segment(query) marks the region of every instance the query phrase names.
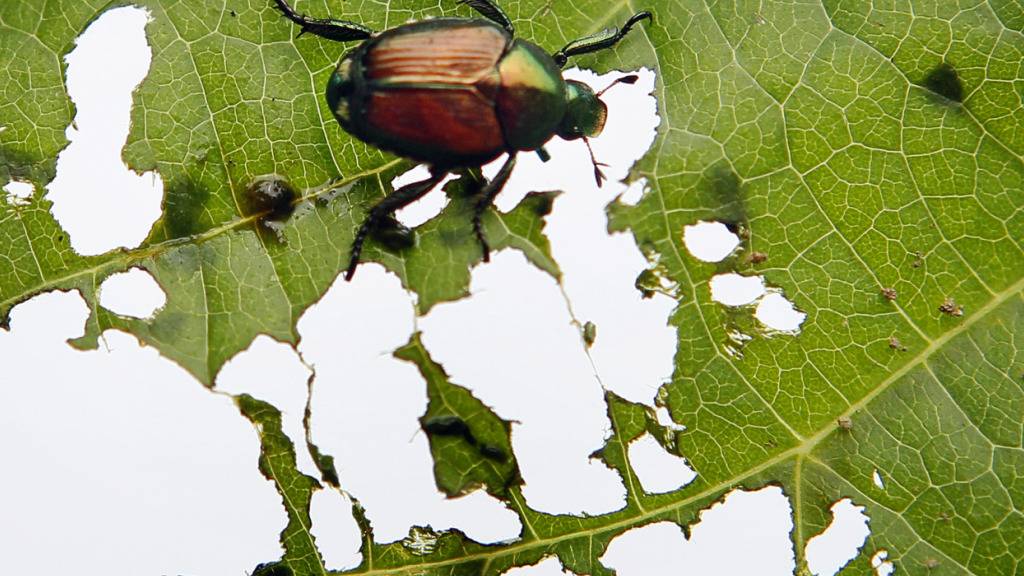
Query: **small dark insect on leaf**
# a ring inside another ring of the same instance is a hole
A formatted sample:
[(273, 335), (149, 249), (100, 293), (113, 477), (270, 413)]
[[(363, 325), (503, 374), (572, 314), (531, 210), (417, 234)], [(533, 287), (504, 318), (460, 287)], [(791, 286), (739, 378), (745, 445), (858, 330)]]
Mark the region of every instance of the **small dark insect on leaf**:
[(758, 251), (754, 251), (749, 255), (748, 259), (751, 264), (760, 264), (766, 261), (768, 257), (766, 253)]
[(882, 288), (881, 293), (884, 298), (890, 301), (895, 301), (898, 296), (897, 292), (894, 288), (888, 287), (884, 287), (886, 288)]
[(891, 336), (888, 341), (888, 344), (891, 349), (901, 351), (906, 351), (907, 349), (902, 343), (896, 336)]
[(962, 306), (957, 304), (952, 297), (947, 297), (941, 306), (939, 306), (939, 311), (949, 316), (956, 317), (962, 317), (964, 312)]
[(847, 416), (843, 416), (837, 419), (837, 424), (840, 429), (845, 430), (852, 430), (853, 426), (853, 421)]
[(915, 260), (911, 263), (911, 267), (915, 268), (919, 268), (924, 265), (924, 260), (923, 256), (921, 252), (914, 252)]

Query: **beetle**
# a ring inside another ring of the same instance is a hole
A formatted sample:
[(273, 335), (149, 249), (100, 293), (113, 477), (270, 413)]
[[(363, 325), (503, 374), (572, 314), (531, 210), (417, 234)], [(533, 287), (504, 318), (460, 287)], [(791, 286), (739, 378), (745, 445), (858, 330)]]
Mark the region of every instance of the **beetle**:
[[(614, 47), (639, 22), (653, 16), (644, 10), (631, 16), (621, 29), (613, 28), (573, 41), (551, 56), (533, 42), (516, 38), (512, 20), (491, 0), (458, 0), (476, 10), (483, 18), (441, 18), (409, 23), (379, 33), (358, 23), (330, 18), (314, 18), (296, 12), (287, 0), (273, 0), (280, 11), (301, 29), (298, 36), (308, 33), (338, 42), (363, 41), (341, 58), (326, 87), (326, 100), (337, 121), (349, 134), (377, 148), (429, 165), (430, 178), (398, 188), (372, 207), (354, 237), (346, 279), (353, 278), (367, 236), (397, 224), (392, 214), (420, 198), (456, 169), (477, 168), (507, 153), (508, 157), (497, 174), (481, 188), (474, 208), (473, 227), (483, 252), (483, 261), (489, 261), (489, 248), (480, 220), (508, 180), (519, 152), (536, 152), (545, 162), (549, 157), (542, 146), (555, 135), (567, 140), (585, 141), (602, 133), (608, 109), (599, 96), (617, 83), (635, 83), (637, 75), (622, 76), (599, 93), (583, 82), (563, 79), (561, 71), (571, 57)], [(604, 178), (591, 148), (590, 153), (598, 186)]]

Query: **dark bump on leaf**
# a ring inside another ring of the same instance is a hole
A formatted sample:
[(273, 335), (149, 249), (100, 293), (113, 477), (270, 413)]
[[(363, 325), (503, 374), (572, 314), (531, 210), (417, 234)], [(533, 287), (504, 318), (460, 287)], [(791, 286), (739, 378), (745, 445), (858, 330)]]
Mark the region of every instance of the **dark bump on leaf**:
[(475, 446), (477, 442), (468, 425), (460, 417), (449, 415), (430, 418), (425, 418), (421, 423), (423, 430), (429, 435), (456, 437), (464, 438), (469, 443)]
[(163, 221), (168, 234), (173, 238), (189, 237), (203, 231), (204, 227), (200, 223), (200, 216), (206, 203), (210, 196), (210, 191), (195, 181), (189, 178), (184, 178), (169, 183), (166, 187)]
[(503, 462), (508, 462), (508, 455), (498, 447), (484, 444), (480, 446), (479, 449), (481, 455), (488, 459)]
[(291, 568), (285, 564), (281, 563), (265, 563), (257, 566), (251, 576), (292, 576), (293, 572)]
[(264, 220), (285, 221), (291, 216), (295, 209), (294, 204), (296, 192), (287, 180), (275, 175), (259, 176), (247, 187), (245, 196), (246, 204), (243, 208), (246, 216), (257, 216)]
[(291, 217), (295, 210), (295, 200), (297, 195), (293, 187), (284, 179), (276, 175), (267, 175), (256, 178), (246, 189), (244, 210), (246, 216), (257, 217), (256, 231), (266, 240), (284, 243), (284, 230), (285, 222)]
[(943, 62), (929, 73), (924, 80), (922, 86), (950, 101), (963, 103), (964, 88), (962, 83), (955, 68), (947, 63)]

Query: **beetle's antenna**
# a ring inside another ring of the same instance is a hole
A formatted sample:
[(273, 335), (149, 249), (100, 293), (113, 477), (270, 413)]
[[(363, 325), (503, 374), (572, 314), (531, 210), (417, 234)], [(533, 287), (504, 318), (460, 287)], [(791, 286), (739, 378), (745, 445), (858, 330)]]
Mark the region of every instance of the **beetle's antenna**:
[(604, 163), (600, 163), (597, 161), (588, 138), (582, 138), (588, 149), (594, 168), (594, 174), (598, 187), (602, 187), (605, 177), (600, 168), (602, 166), (608, 167), (608, 165)]
[(615, 80), (610, 84), (599, 92), (597, 94), (598, 99), (605, 93), (613, 87), (621, 83), (624, 84), (635, 84), (638, 80), (640, 76), (633, 74), (629, 75), (623, 76)]

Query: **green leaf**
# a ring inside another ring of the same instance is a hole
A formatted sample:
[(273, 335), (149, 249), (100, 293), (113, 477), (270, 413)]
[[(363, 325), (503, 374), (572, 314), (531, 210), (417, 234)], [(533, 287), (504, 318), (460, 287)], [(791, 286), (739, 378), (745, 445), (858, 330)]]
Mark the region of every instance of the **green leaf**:
[[(452, 384), (416, 338), (398, 354), (418, 365), (432, 393), (425, 426), (462, 423), (473, 437), (430, 434), (439, 485), (453, 495), (482, 484), (520, 514), (525, 529), (520, 540), (490, 547), (420, 528), (403, 543), (376, 545), (364, 517), (364, 562), (357, 574), (494, 574), (554, 554), (577, 574), (610, 574), (599, 560), (608, 542), (629, 529), (664, 519), (685, 525), (732, 488), (780, 484), (793, 501), (798, 569), (804, 571), (803, 546), (828, 523), (828, 507), (842, 496), (867, 507), (873, 534), (845, 573), (870, 573), (869, 557), (883, 547), (902, 574), (1010, 574), (1024, 561), (1024, 351), (1024, 108), (1024, 10), (1016, 0), (832, 0), (615, 2), (505, 2), (519, 35), (550, 49), (618, 22), (642, 7), (656, 14), (614, 50), (575, 61), (598, 70), (650, 66), (658, 71), (659, 135), (651, 152), (633, 169), (652, 189), (637, 206), (610, 205), (610, 229), (629, 232), (678, 288), (679, 307), (670, 320), (678, 333), (675, 373), (657, 396), (685, 431), (661, 429), (645, 407), (607, 396), (615, 433), (598, 457), (626, 477), (627, 507), (598, 517), (551, 516), (528, 509), (513, 480), (514, 455), (500, 467), (479, 450), (482, 442), (510, 451), (508, 427), (467, 391)], [(125, 159), (134, 170), (158, 170), (166, 184), (163, 216), (140, 248), (84, 258), (74, 254), (42, 195), (74, 111), (63, 90), (63, 55), (107, 3), (56, 0), (0, 4), (0, 94), (0, 183), (13, 178), (34, 182), (38, 193), (26, 207), (0, 203), (0, 321), (18, 303), (46, 290), (76, 288), (93, 309), (83, 347), (109, 327), (130, 331), (209, 385), (224, 362), (262, 333), (295, 343), (295, 322), (343, 270), (356, 225), (406, 164), (357, 142), (336, 127), (320, 93), (342, 47), (297, 34), (266, 2), (146, 1), (154, 64), (135, 95)], [(366, 257), (381, 261), (418, 295), (419, 312), (466, 295), (470, 268), (481, 259), (467, 222), (469, 176), (450, 186), (451, 203), (443, 214), (420, 228), (418, 247), (397, 254), (371, 245)], [(310, 533), (306, 508), (314, 481), (298, 475), (270, 407), (238, 400), (263, 432), (262, 470), (270, 469), (290, 508), (284, 563), (298, 575), (323, 572)], [(763, 275), (808, 315), (798, 334), (775, 334), (741, 311), (711, 301), (708, 280), (724, 270)], [(633, 481), (626, 445), (645, 430), (691, 462), (699, 477), (677, 492), (649, 496)], [(152, 320), (125, 319), (98, 307), (95, 289), (107, 275), (136, 265), (150, 271), (168, 294), (168, 305)], [(532, 196), (510, 214), (488, 216), (485, 229), (496, 245), (523, 251), (535, 265), (559, 277), (541, 228), (551, 196)], [(300, 11), (354, 20), (379, 30), (418, 17), (472, 13), (454, 2), (344, 3), (297, 1)], [(248, 184), (265, 174), (283, 174), (300, 192), (280, 240), (244, 209)], [(681, 244), (682, 227), (700, 220), (721, 220), (744, 232), (742, 250), (721, 264), (702, 263)], [(729, 335), (737, 330), (753, 337), (738, 347)], [(871, 481), (876, 469), (886, 481), (882, 490)]]

